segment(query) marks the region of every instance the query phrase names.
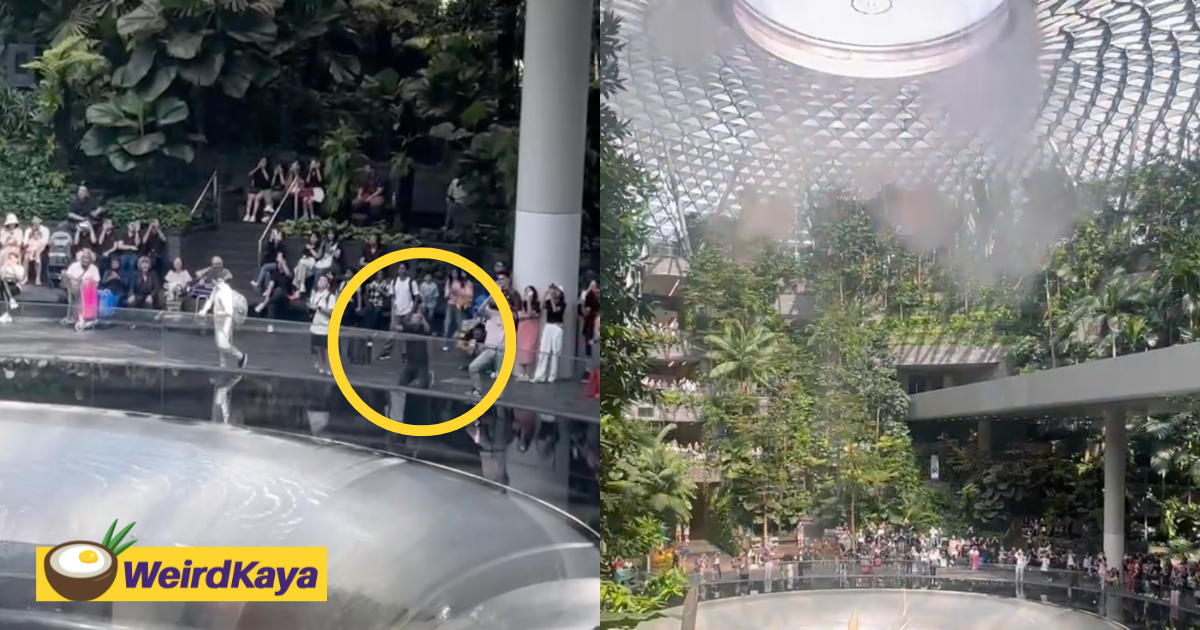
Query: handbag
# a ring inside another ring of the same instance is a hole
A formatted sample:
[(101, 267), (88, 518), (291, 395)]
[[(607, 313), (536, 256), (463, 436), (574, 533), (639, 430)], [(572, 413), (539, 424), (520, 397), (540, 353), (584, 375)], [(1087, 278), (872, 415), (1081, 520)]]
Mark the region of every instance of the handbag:
[(325, 199), (325, 192), (323, 187), (312, 187), (312, 200), (316, 203), (322, 203)]

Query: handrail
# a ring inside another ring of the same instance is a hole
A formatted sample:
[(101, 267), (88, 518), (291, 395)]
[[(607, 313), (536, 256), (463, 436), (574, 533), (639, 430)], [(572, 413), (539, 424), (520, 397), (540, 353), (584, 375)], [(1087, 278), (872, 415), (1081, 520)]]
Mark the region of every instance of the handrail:
[(271, 214), (258, 241), (257, 252), (258, 261), (262, 261), (265, 242), (274, 226), (277, 219), (286, 205), (289, 195), (293, 196), (294, 206), (294, 210), (298, 210), (298, 195), (301, 187), (297, 186), (293, 186), (290, 190), (286, 191), (284, 196)]
[[(194, 219), (203, 201), (211, 186), (217, 199), (219, 200), (218, 179), (218, 171), (214, 170), (202, 191), (194, 203), (189, 214), (189, 219)], [(218, 208), (217, 217), (218, 223), (220, 213)]]

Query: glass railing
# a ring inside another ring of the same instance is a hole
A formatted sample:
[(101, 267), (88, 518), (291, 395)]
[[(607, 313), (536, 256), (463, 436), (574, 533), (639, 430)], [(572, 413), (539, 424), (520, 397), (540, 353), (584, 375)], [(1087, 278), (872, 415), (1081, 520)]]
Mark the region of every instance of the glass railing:
[[(1171, 605), (1170, 600), (1157, 600), (1131, 594), (1119, 589), (1093, 589), (1073, 587), (1066, 583), (1030, 583), (984, 577), (952, 577), (921, 575), (878, 574), (846, 574), (833, 576), (773, 577), (746, 580), (737, 578), (713, 582), (696, 580), (695, 584), (700, 601), (727, 600), (731, 598), (768, 595), (786, 597), (788, 593), (801, 593), (805, 591), (858, 589), (897, 589), (981, 594), (994, 597), (1025, 600), (1083, 612), (1113, 621), (1130, 630), (1188, 630), (1200, 628), (1200, 613), (1185, 604)], [(968, 601), (940, 611), (944, 613), (971, 615), (972, 607)], [(683, 603), (680, 597), (671, 604), (677, 606)]]
[[(162, 368), (193, 368), (215, 372), (230, 371), (263, 376), (285, 376), (333, 385), (333, 378), (318, 371), (308, 323), (250, 318), (235, 328), (234, 345), (249, 355), (245, 370), (220, 367), (211, 318), (200, 318), (193, 313), (120, 308), (101, 316), (89, 330), (77, 331), (67, 305), (23, 302), (12, 322), (0, 328), (0, 358), (55, 359), (120, 366), (131, 365)], [(343, 327), (339, 335), (342, 363), (351, 384), (411, 392), (435, 398), (465, 402), (478, 400), (471, 392), (477, 385), (485, 392), (491, 386), (502, 352), (490, 363), (438, 334), (417, 335)], [(518, 351), (518, 363), (497, 405), (585, 420), (599, 418), (598, 398), (589, 397), (583, 375), (599, 358), (587, 356), (586, 343), (564, 340), (562, 354), (557, 357), (560, 375), (555, 383), (540, 383), (521, 378), (553, 374), (554, 357), (541, 354), (536, 348)]]
[[(268, 472), (282, 484), (255, 494), (268, 503), (284, 501), (290, 519), (262, 521), (262, 526), (278, 534), (285, 529), (314, 533), (316, 515), (303, 515), (306, 493), (333, 493), (311, 503), (330, 504), (317, 520), (332, 518), (347, 530), (329, 529), (331, 572), (335, 566), (335, 541), (364, 540), (363, 525), (347, 519), (385, 518), (384, 530), (410, 531), (418, 514), (439, 519), (449, 513), (412, 508), (426, 498), (416, 486), (404, 490), (403, 467), (387, 466), (388, 461), (415, 460), (455, 470), (502, 485), (509, 490), (462, 512), (480, 517), (471, 539), (509, 535), (497, 531), (499, 513), (528, 496), (594, 527), (599, 521), (599, 424), (510, 406), (493, 408), (469, 427), (436, 437), (417, 438), (392, 434), (363, 419), (346, 401), (331, 381), (223, 370), (33, 357), (0, 359), (0, 444), (22, 444), (0, 459), (0, 507), (14, 517), (0, 523), (0, 628), (138, 628), (219, 627), (173, 621), (144, 626), (129, 622), (113, 604), (93, 603), (63, 606), (33, 601), (31, 541), (30, 519), (63, 509), (61, 497), (84, 492), (65, 489), (52, 480), (90, 474), (115, 474), (106, 484), (137, 483), (134, 478), (163, 478), (159, 491), (174, 485), (187, 494), (189, 486), (214, 502), (199, 518), (225, 519), (221, 523), (237, 524), (236, 513), (246, 479)], [(416, 610), (397, 604), (393, 610), (353, 589), (343, 590), (332, 582), (328, 604), (276, 605), (265, 612), (192, 603), (185, 615), (233, 614), (245, 628), (398, 627), (435, 621), (420, 616), (441, 614), (442, 604)], [(434, 424), (462, 414), (474, 402), (366, 385), (358, 387), (359, 395), (381, 413), (412, 424)], [(504, 514), (529, 520), (530, 533), (562, 526), (597, 544), (594, 535), (560, 518), (554, 526), (532, 505)], [(308, 487), (286, 462), (266, 463), (270, 443), (305, 455), (306, 469), (320, 487)], [(53, 443), (72, 450), (75, 463), (57, 472), (35, 473), (27, 463), (43, 460)], [(471, 571), (460, 572), (475, 581), (463, 596), (478, 600), (505, 582)], [(411, 593), (415, 572), (397, 565), (395, 593)], [(353, 493), (365, 493), (397, 514), (347, 503)], [(137, 491), (122, 504), (123, 510), (139, 509), (157, 493)], [(244, 455), (237, 475), (219, 464), (232, 447)], [(461, 548), (437, 551), (451, 562), (475, 547), (463, 538)], [(478, 559), (481, 572), (487, 561), (519, 553), (522, 548), (514, 542), (498, 556)], [(436, 505), (453, 506), (452, 487), (436, 492)], [(447, 613), (456, 618), (469, 611), (460, 603), (445, 603)], [(599, 566), (592, 546), (588, 562), (572, 564), (564, 576), (583, 566)], [(341, 466), (316, 466), (322, 453), (332, 453)], [(180, 429), (184, 442), (163, 437)], [(286, 439), (266, 442), (245, 433)], [(201, 476), (188, 483), (183, 477), (203, 469)], [(228, 427), (231, 432), (206, 430), (212, 426)], [(188, 500), (189, 510), (206, 504)], [(133, 459), (150, 456), (152, 461), (140, 464)], [(183, 515), (166, 520), (182, 525)], [(384, 496), (399, 491), (404, 500)]]

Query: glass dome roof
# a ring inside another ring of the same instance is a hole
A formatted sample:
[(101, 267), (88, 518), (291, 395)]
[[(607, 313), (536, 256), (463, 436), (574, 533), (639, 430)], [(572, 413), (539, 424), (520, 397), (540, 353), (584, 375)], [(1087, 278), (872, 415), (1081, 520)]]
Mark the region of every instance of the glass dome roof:
[[(737, 213), (748, 196), (796, 199), (810, 189), (837, 187), (873, 194), (886, 184), (937, 191), (967, 199), (976, 181), (1005, 179), (1014, 184), (1035, 171), (1054, 168), (1077, 181), (1109, 178), (1154, 155), (1190, 153), (1200, 94), (1200, 31), (1193, 2), (1186, 0), (941, 0), (960, 11), (897, 34), (898, 8), (931, 5), (872, 0), (604, 0), (623, 20), (621, 62), (627, 86), (613, 104), (631, 123), (630, 149), (663, 181), (654, 209), (660, 239), (679, 240), (685, 213)], [(804, 17), (807, 5), (819, 4), (865, 21), (861, 28), (850, 29)], [(997, 10), (1004, 14), (1001, 30), (996, 30)], [(887, 29), (866, 27), (871, 18)]]

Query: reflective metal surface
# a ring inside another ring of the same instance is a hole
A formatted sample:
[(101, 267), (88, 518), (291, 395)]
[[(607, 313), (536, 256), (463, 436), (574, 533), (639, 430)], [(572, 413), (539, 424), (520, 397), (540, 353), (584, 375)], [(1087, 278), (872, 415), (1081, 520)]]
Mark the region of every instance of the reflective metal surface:
[[(0, 359), (0, 365), (0, 469), (0, 571), (0, 628), (44, 627), (11, 620), (12, 612), (33, 606), (31, 546), (101, 535), (113, 518), (137, 523), (139, 545), (312, 545), (329, 547), (330, 602), (315, 604), (184, 605), (86, 604), (50, 616), (58, 619), (113, 620), (126, 627), (263, 628), (579, 628), (598, 625), (598, 540), (582, 521), (598, 518), (598, 425), (508, 408), (490, 412), (474, 427), (435, 438), (406, 438), (385, 432), (359, 417), (334, 388), (288, 378), (140, 367), (117, 368), (65, 362)], [(364, 398), (386, 409), (404, 402), (402, 414), (414, 421), (461, 413), (455, 401), (359, 388)], [(535, 620), (503, 619), (510, 602), (540, 592), (561, 604)]]

